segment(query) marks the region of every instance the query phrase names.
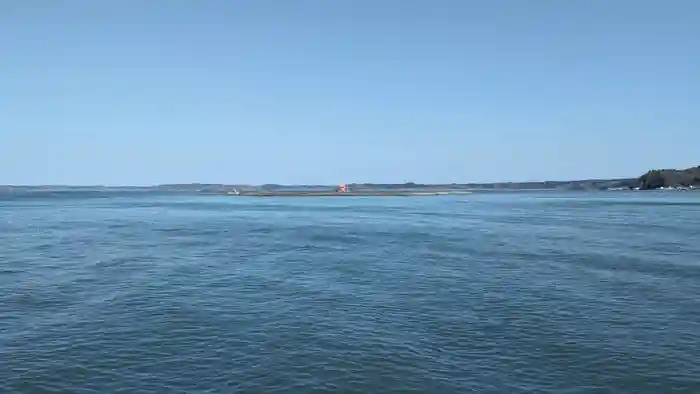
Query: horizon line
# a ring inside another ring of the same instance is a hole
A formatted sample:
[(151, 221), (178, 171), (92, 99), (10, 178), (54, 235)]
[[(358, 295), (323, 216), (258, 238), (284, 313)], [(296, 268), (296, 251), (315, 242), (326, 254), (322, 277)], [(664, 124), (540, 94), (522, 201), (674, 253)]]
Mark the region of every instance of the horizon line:
[[(186, 185), (210, 185), (233, 186), (263, 186), (267, 185), (284, 186), (311, 186), (328, 187), (337, 186), (344, 183), (325, 184), (319, 183), (243, 183), (199, 182), (183, 183), (164, 183), (140, 185), (136, 184), (119, 184), (115, 185), (101, 184), (62, 184), (58, 183), (54, 184), (6, 184), (0, 183), (0, 187), (8, 188), (49, 187), (103, 188), (153, 188), (169, 186)], [(640, 175), (623, 177), (601, 178), (546, 180), (491, 181), (479, 182), (465, 182), (431, 183), (407, 181), (397, 183), (385, 182), (345, 182), (345, 184), (354, 185), (400, 185), (411, 184), (429, 186), (456, 185), (480, 185), (540, 183), (590, 182), (593, 181), (621, 181), (635, 179), (651, 171), (682, 171), (695, 168), (700, 168), (700, 165), (679, 168), (656, 168), (648, 169)]]
[[(0, 184), (1, 188), (56, 187), (93, 188), (153, 188), (173, 186), (192, 186), (196, 185), (211, 186), (219, 185), (222, 186), (279, 186), (301, 186), (334, 187), (343, 183), (332, 184), (312, 183), (221, 183), (199, 182), (190, 182), (188, 183), (164, 183), (143, 185), (131, 184), (106, 185), (104, 184)], [(640, 176), (634, 177), (598, 178), (559, 180), (495, 181), (477, 182), (452, 182), (446, 183), (402, 182), (397, 183), (385, 182), (350, 182), (344, 184), (351, 185), (389, 185), (396, 186), (401, 185), (434, 186), (457, 185), (485, 185), (508, 184), (547, 183), (562, 183), (585, 182), (608, 181), (619, 181), (636, 179)]]

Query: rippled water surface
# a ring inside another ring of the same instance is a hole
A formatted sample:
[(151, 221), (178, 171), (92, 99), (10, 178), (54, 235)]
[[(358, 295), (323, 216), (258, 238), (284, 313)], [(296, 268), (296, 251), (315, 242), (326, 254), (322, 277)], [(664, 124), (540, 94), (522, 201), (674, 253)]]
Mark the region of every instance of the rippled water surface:
[(310, 198), (250, 199), (242, 197), (115, 195), (28, 197), (0, 200), (0, 392), (7, 393), (483, 393), (700, 393), (700, 193), (513, 194), (418, 198)]

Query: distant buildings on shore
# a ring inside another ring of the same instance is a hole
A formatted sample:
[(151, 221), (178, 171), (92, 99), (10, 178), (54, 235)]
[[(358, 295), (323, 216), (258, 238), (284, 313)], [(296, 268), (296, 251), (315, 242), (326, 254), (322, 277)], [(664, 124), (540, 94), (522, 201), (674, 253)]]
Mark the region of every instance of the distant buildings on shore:
[[(673, 191), (693, 191), (695, 190), (700, 191), (700, 187), (691, 185), (689, 186), (672, 186), (662, 187), (655, 189), (647, 189), (650, 190)], [(609, 191), (637, 191), (641, 190), (640, 187), (635, 187), (631, 188), (627, 187), (614, 187), (606, 189)]]

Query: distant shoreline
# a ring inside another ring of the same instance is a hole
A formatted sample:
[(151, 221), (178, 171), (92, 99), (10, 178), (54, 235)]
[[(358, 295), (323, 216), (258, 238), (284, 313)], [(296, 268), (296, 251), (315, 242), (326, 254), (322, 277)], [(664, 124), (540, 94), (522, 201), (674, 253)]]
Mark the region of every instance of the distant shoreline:
[[(387, 195), (392, 193), (396, 195), (423, 193), (434, 193), (481, 192), (491, 191), (496, 192), (521, 191), (603, 191), (672, 189), (685, 190), (693, 190), (700, 189), (700, 166), (680, 170), (672, 169), (651, 170), (636, 178), (610, 179), (596, 179), (564, 181), (517, 182), (430, 184), (422, 184), (410, 182), (399, 184), (354, 183), (347, 184), (348, 190), (355, 193)], [(106, 190), (140, 192), (192, 192), (208, 194), (226, 194), (234, 189), (246, 195), (258, 195), (290, 194), (301, 195), (326, 193), (335, 195), (338, 185), (289, 185), (269, 184), (257, 185), (235, 184), (215, 184), (191, 183), (189, 184), (168, 184), (149, 186), (113, 186), (27, 185), (0, 185), (0, 193), (26, 192), (87, 191), (102, 191)]]
[(446, 190), (444, 191), (433, 191), (427, 192), (415, 191), (411, 192), (393, 191), (383, 191), (343, 192), (310, 191), (304, 192), (283, 191), (277, 192), (254, 192), (226, 193), (226, 195), (242, 197), (408, 197), (431, 196), (460, 195), (467, 195), (472, 193), (468, 191), (452, 191)]

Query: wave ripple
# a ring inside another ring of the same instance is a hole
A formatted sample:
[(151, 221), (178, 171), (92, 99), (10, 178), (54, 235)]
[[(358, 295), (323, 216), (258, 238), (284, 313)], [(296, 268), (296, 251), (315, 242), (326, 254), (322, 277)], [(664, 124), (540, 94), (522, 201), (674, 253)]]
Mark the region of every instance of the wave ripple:
[(255, 200), (220, 197), (128, 195), (100, 198), (37, 198), (0, 201), (0, 352), (0, 391), (11, 393), (62, 392), (88, 393), (221, 392), (262, 393), (635, 393), (700, 392), (700, 207), (694, 194), (620, 197), (523, 193), (426, 198), (298, 199)]

